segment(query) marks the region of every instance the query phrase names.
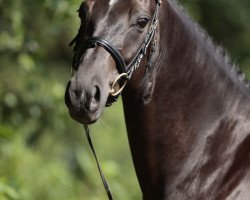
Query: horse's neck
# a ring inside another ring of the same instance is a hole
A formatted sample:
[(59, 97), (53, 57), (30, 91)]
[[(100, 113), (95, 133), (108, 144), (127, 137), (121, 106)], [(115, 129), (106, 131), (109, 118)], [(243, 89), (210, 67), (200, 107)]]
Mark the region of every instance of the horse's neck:
[(160, 20), (160, 52), (155, 65), (159, 70), (156, 74), (154, 91), (150, 103), (144, 104), (139, 94), (143, 93), (135, 80), (129, 84), (123, 96), (124, 108), (128, 134), (131, 150), (136, 170), (144, 195), (147, 196), (158, 194), (158, 199), (163, 199), (162, 195), (168, 183), (174, 182), (175, 178), (181, 173), (183, 165), (185, 164), (195, 143), (196, 145), (203, 133), (224, 115), (225, 111), (236, 102), (235, 96), (239, 96), (241, 89), (236, 76), (227, 72), (226, 63), (222, 57), (215, 52), (215, 47), (208, 42), (204, 43), (204, 38), (197, 32), (196, 28), (183, 14), (179, 14), (173, 6), (169, 4), (160, 12), (165, 13)]

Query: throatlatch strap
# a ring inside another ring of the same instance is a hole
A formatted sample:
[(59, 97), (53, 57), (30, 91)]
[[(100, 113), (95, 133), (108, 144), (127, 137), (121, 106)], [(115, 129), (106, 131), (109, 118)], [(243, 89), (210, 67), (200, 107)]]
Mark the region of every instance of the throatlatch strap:
[(109, 199), (109, 200), (113, 200), (113, 198), (111, 192), (109, 188), (109, 186), (103, 173), (97, 157), (92, 141), (90, 134), (90, 129), (89, 131), (88, 125), (84, 125), (85, 132), (87, 137), (88, 142), (94, 156), (98, 169), (99, 173), (101, 177), (102, 182), (106, 192)]

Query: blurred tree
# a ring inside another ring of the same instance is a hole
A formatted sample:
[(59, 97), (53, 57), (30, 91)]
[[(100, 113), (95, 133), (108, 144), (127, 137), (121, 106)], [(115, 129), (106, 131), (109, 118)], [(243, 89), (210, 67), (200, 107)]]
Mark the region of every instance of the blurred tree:
[[(65, 87), (70, 75), (70, 66), (72, 54), (68, 44), (78, 29), (80, 23), (76, 12), (81, 2), (80, 0), (0, 0), (0, 200), (45, 200), (70, 200), (83, 199), (94, 200), (103, 199), (105, 194), (101, 184), (93, 158), (82, 135), (82, 127), (77, 124), (70, 119), (63, 101)], [(213, 38), (224, 46), (232, 53), (233, 59), (243, 67), (247, 73), (250, 69), (250, 27), (248, 21), (250, 15), (248, 11), (250, 7), (248, 0), (182, 0), (181, 2), (192, 15), (194, 19), (201, 23)], [(121, 106), (120, 102), (109, 109), (99, 124), (92, 126), (94, 139), (105, 172), (110, 182), (115, 196), (122, 200), (133, 199), (140, 199), (141, 195), (135, 176), (129, 152)]]

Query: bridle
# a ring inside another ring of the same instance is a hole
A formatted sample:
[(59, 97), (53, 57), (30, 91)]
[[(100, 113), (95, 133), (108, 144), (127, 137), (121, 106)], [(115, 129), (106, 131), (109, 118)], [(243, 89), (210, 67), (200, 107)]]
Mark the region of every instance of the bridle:
[[(143, 58), (147, 53), (148, 49), (150, 45), (150, 51), (147, 58), (147, 62), (146, 67), (151, 67), (152, 59), (153, 55), (156, 50), (156, 39), (152, 41), (155, 36), (156, 29), (158, 25), (158, 19), (159, 9), (161, 5), (162, 1), (160, 0), (156, 0), (156, 8), (150, 25), (146, 36), (143, 42), (136, 55), (132, 60), (128, 66), (126, 66), (125, 62), (118, 49), (112, 45), (109, 41), (101, 37), (91, 37), (87, 39), (80, 45), (76, 42), (81, 30), (81, 27), (79, 31), (77, 36), (73, 40), (70, 45), (76, 43), (74, 49), (74, 57), (72, 67), (72, 69), (77, 70), (84, 56), (83, 56), (88, 49), (97, 47), (98, 46), (102, 47), (111, 55), (114, 60), (116, 64), (116, 68), (119, 74), (119, 75), (113, 83), (110, 89), (110, 91), (106, 106), (110, 106), (116, 101), (126, 85), (127, 81), (129, 80), (140, 65)], [(99, 164), (93, 144), (91, 138), (89, 129), (87, 125), (83, 125), (87, 136), (88, 142), (94, 155), (101, 178), (109, 200), (113, 200), (113, 198), (106, 180)]]
[[(152, 57), (155, 51), (156, 43), (156, 39), (152, 41), (155, 36), (156, 29), (158, 25), (158, 18), (159, 8), (161, 4), (161, 0), (156, 0), (156, 7), (155, 12), (152, 19), (146, 36), (143, 42), (135, 56), (130, 63), (126, 67), (126, 65), (122, 56), (117, 48), (104, 38), (100, 37), (92, 37), (88, 38), (76, 49), (74, 49), (75, 52), (72, 67), (75, 70), (77, 70), (84, 57), (84, 55), (88, 49), (97, 47), (98, 46), (102, 47), (111, 55), (114, 60), (116, 64), (116, 68), (119, 74), (117, 78), (113, 83), (111, 87), (110, 92), (106, 106), (111, 106), (115, 102), (116, 102), (119, 96), (122, 92), (127, 82), (132, 76), (139, 66), (143, 58), (147, 53), (149, 46), (151, 50), (148, 56), (147, 61), (147, 67), (151, 66)], [(75, 38), (71, 43), (71, 45), (75, 43)]]

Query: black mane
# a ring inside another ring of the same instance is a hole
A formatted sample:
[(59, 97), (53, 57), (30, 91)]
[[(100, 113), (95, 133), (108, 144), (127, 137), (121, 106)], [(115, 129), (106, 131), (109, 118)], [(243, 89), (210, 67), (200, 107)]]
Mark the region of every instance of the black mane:
[(187, 13), (186, 8), (185, 10), (181, 4), (176, 0), (171, 0), (173, 7), (177, 10), (179, 14), (185, 22), (185, 23), (190, 25), (190, 26), (195, 28), (195, 33), (197, 36), (197, 38), (200, 37), (200, 40), (207, 46), (216, 52), (216, 55), (221, 58), (224, 62), (226, 66), (225, 69), (229, 75), (235, 75), (241, 85), (242, 86), (247, 88), (250, 89), (250, 84), (247, 79), (245, 73), (241, 70), (239, 66), (234, 63), (229, 55), (228, 50), (221, 46), (216, 44), (211, 36), (205, 31), (204, 27), (200, 27), (202, 26), (196, 22), (195, 21), (190, 14)]

